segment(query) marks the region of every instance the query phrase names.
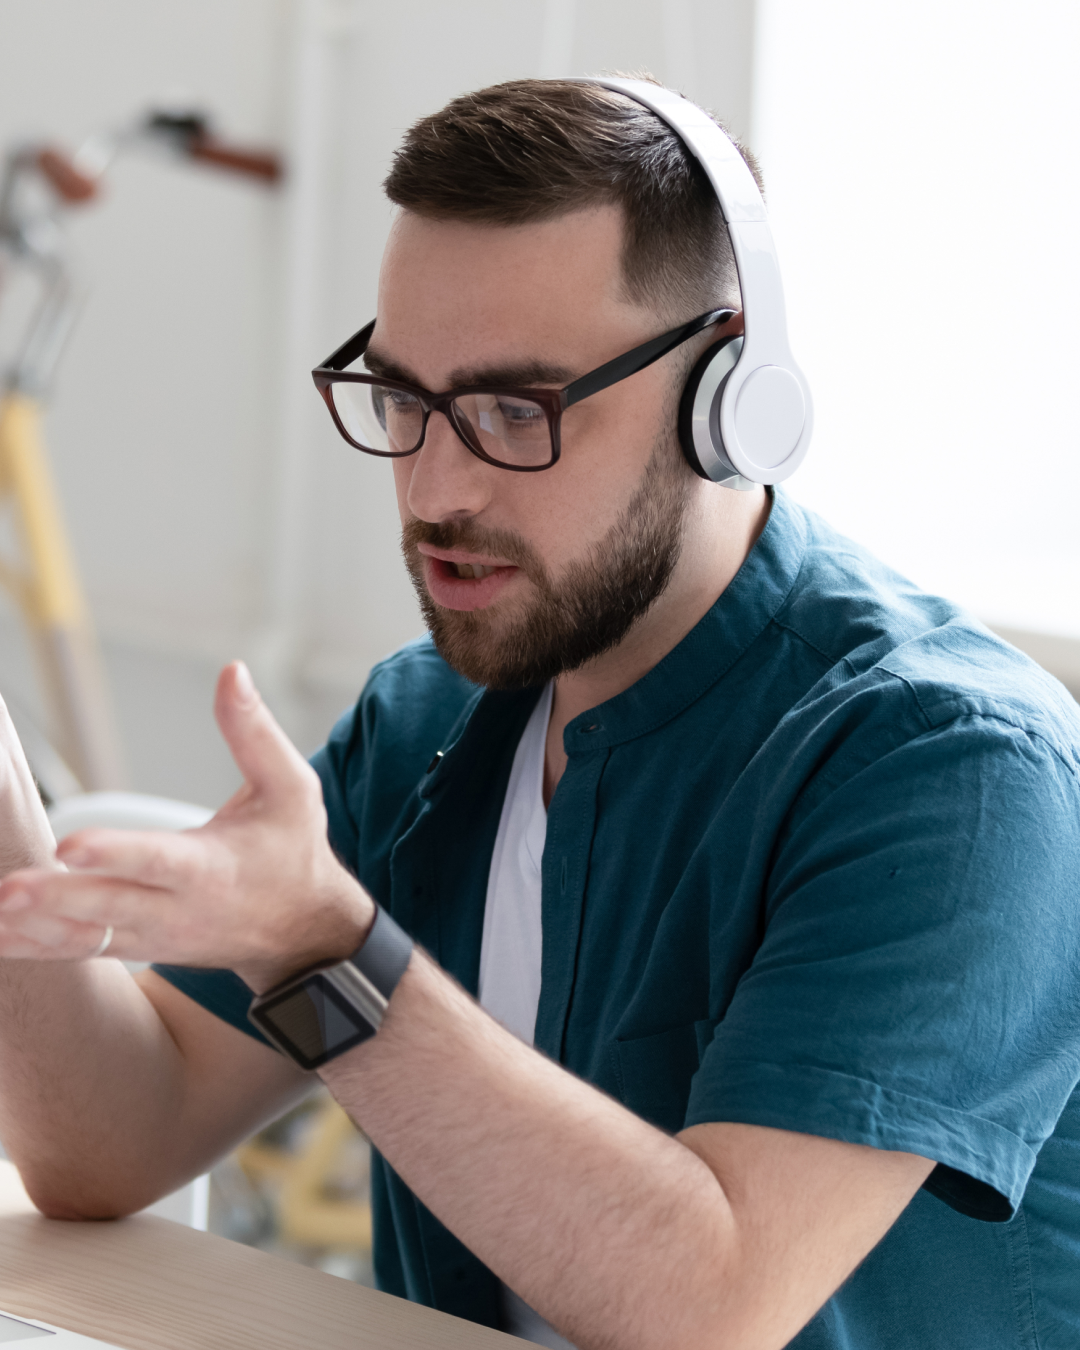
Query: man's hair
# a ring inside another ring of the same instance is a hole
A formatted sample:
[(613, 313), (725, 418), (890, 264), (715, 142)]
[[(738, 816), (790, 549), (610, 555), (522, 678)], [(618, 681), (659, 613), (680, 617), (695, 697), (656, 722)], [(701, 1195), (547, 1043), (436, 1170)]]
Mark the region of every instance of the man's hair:
[[(442, 110), (415, 123), (396, 154), (384, 187), (392, 203), (425, 217), (509, 226), (546, 221), (576, 210), (611, 204), (623, 208), (625, 225), (622, 267), (626, 298), (651, 305), (677, 321), (722, 305), (740, 307), (738, 280), (728, 233), (714, 192), (701, 165), (660, 117), (628, 97), (596, 85), (530, 78), (506, 83), (455, 98)], [(760, 188), (762, 179), (754, 157), (735, 141)]]

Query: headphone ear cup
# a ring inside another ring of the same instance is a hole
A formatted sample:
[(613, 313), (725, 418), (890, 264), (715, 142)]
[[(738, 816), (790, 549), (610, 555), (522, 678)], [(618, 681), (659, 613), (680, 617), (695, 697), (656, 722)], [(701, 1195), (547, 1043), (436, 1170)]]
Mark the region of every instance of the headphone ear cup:
[(720, 409), (724, 389), (742, 351), (744, 337), (737, 335), (723, 338), (705, 350), (691, 371), (681, 398), (678, 417), (679, 442), (685, 458), (694, 472), (707, 481), (734, 486), (751, 486), (738, 473), (725, 456), (720, 426)]

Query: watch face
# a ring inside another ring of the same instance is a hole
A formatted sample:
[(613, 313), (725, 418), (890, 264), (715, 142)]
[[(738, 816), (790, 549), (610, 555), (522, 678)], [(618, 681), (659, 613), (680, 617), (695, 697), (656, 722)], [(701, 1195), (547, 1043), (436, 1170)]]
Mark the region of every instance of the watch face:
[(375, 1028), (335, 990), (322, 973), (315, 973), (252, 1007), (249, 1016), (262, 1030), (305, 1070), (314, 1069), (373, 1035)]

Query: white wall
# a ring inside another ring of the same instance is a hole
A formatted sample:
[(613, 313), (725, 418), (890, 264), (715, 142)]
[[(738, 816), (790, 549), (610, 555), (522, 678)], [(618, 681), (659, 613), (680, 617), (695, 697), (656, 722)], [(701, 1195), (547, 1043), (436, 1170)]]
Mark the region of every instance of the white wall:
[[(275, 193), (192, 168), (134, 156), (116, 167), (105, 200), (70, 221), (90, 296), (59, 374), (47, 428), (72, 535), (106, 646), (137, 786), (215, 804), (236, 777), (208, 716), (215, 669), (236, 653), (250, 658), (300, 745), (311, 750), (377, 658), (420, 629), (400, 560), (389, 470), (340, 442), (309, 384), (309, 367), (370, 316), (389, 211), (378, 186), (404, 128), (460, 91), (516, 76), (647, 67), (722, 113), (740, 134), (750, 130), (754, 0), (398, 0), (0, 0), (0, 146), (26, 134), (77, 145), (85, 134), (181, 89), (206, 102), (231, 136), (285, 147), (292, 162), (286, 189)], [(752, 142), (762, 153), (789, 287), (794, 338), (818, 396), (818, 435), (792, 490), (925, 583), (954, 593), (996, 621), (1077, 634), (1071, 501), (1077, 485), (1076, 422), (1068, 391), (1076, 358), (1072, 146), (1077, 130), (1074, 7), (950, 4), (864, 5), (852, 0), (759, 0)], [(0, 687), (33, 698), (32, 677), (10, 616), (0, 604)]]
[(1080, 486), (1080, 405), (1075, 398), (1080, 355), (1080, 254), (1075, 243), (1080, 194), (1076, 147), (1080, 139), (1080, 6), (1048, 0), (909, 0), (903, 5), (847, 0), (759, 0), (753, 140), (765, 163), (770, 209), (784, 267), (795, 350), (815, 392), (817, 420), (814, 444), (790, 491), (925, 586), (950, 594), (996, 625), (1080, 638), (1080, 535), (1075, 516)]
[[(86, 134), (179, 90), (207, 103), (229, 135), (286, 147), (293, 161), (286, 191), (274, 193), (189, 167), (134, 156), (116, 166), (104, 201), (70, 219), (90, 297), (59, 374), (47, 428), (65, 509), (114, 679), (136, 784), (149, 790), (217, 802), (231, 789), (235, 777), (208, 718), (214, 670), (236, 653), (251, 660), (304, 749), (317, 745), (336, 710), (350, 702), (372, 662), (420, 630), (419, 617), (399, 560), (389, 470), (340, 443), (309, 383), (309, 367), (370, 316), (389, 211), (379, 185), (403, 130), (462, 90), (518, 76), (647, 67), (719, 109), (740, 132), (748, 125), (751, 0), (471, 0), (463, 4), (408, 0), (394, 5), (328, 0), (0, 0), (0, 145), (17, 136), (48, 137), (74, 148)], [(32, 678), (9, 617), (0, 621), (0, 685), (32, 699)]]
[[(105, 637), (137, 785), (188, 796), (222, 797), (234, 778), (207, 719), (214, 663), (240, 648), (259, 599), (261, 467), (273, 429), (267, 377), (276, 347), (274, 260), (280, 249), (281, 207), (269, 194), (225, 178), (140, 156), (117, 164), (103, 201), (72, 217), (70, 232), (90, 294), (60, 369), (47, 426), (59, 487), (93, 609)], [(134, 116), (157, 96), (187, 89), (215, 110), (232, 135), (255, 141), (280, 142), (287, 117), (281, 90), (286, 7), (271, 0), (185, 0), (184, 4), (122, 0), (0, 0), (0, 145), (21, 137), (54, 139), (73, 149), (90, 132)], [(3, 683), (25, 693), (31, 683), (10, 621), (1, 645)]]

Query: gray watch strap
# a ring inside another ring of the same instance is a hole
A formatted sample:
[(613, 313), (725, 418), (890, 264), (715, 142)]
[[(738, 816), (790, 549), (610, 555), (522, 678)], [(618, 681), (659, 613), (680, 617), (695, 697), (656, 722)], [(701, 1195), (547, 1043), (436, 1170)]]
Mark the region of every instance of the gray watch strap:
[(390, 999), (409, 962), (414, 943), (381, 907), (376, 906), (376, 917), (362, 947), (346, 960), (311, 967), (252, 1000), (247, 1016), (265, 1037), (306, 1071), (313, 1071), (374, 1035), (382, 1023)]
[(414, 946), (413, 941), (380, 905), (376, 905), (375, 921), (363, 945), (348, 959), (388, 1002), (409, 962)]

